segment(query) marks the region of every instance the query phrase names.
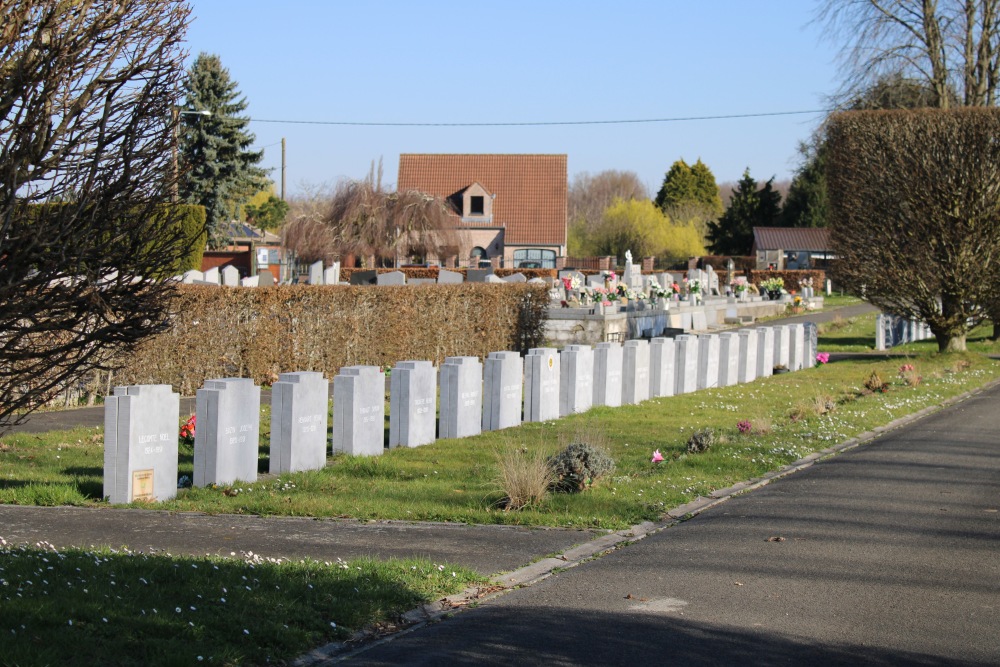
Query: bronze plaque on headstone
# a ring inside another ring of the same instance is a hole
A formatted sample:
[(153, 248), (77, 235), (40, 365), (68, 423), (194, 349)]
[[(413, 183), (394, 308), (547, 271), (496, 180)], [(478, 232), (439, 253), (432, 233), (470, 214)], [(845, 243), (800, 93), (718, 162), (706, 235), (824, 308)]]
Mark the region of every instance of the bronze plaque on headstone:
[(133, 472), (131, 501), (155, 501), (153, 484), (154, 480), (153, 469), (147, 469), (145, 470), (137, 470)]

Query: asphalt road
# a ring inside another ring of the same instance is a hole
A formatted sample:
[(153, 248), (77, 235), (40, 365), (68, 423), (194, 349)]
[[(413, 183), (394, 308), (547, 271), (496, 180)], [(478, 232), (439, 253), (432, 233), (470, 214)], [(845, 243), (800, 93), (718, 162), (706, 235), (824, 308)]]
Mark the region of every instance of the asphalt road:
[(1000, 659), (1000, 436), (994, 420), (1000, 400), (1000, 386), (751, 493), (736, 498), (605, 557), (562, 572), (543, 581), (347, 657), (348, 664), (382, 665), (503, 664), (532, 665), (676, 664), (681, 665), (823, 665), (844, 664), (929, 665), (999, 665)]

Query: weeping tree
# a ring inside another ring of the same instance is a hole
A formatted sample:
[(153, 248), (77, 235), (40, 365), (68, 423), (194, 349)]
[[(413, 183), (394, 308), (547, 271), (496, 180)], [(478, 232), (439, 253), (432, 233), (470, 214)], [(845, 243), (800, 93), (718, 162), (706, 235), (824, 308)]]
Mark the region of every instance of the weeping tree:
[(847, 112), (833, 116), (827, 130), (829, 200), (831, 239), (839, 259), (835, 272), (838, 282), (886, 311), (927, 322), (942, 351), (965, 351), (967, 331), (981, 322), (995, 294), (1000, 265), (1000, 109), (962, 108), (949, 110), (881, 111)]
[(166, 278), (182, 264), (192, 240), (180, 219), (185, 212), (167, 205), (175, 186), (173, 111), (183, 72), (182, 42), (191, 9), (177, 0), (123, 0), (113, 3), (89, 1), (0, 0), (3, 19), (0, 35), (0, 431), (23, 420), (24, 415), (92, 372), (112, 368), (117, 357), (166, 324), (175, 286)]

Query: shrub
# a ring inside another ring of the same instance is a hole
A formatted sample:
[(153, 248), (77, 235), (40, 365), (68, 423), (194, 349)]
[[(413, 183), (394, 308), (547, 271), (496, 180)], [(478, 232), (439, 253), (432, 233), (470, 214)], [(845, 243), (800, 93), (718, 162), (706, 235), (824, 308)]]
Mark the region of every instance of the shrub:
[(540, 503), (544, 498), (554, 479), (553, 471), (549, 462), (539, 449), (532, 453), (524, 446), (509, 445), (496, 452), (498, 468), (497, 484), (505, 495), (501, 503), (506, 510), (517, 510)]
[(687, 451), (690, 453), (699, 453), (707, 451), (715, 442), (715, 435), (712, 429), (703, 429), (693, 433), (687, 443)]
[(583, 442), (577, 442), (569, 445), (559, 453), (550, 458), (548, 462), (553, 474), (552, 489), (561, 492), (576, 492), (584, 490), (602, 476), (614, 471), (615, 465), (613, 460), (603, 448)]
[(864, 382), (864, 387), (869, 391), (875, 393), (883, 393), (888, 390), (888, 386), (878, 373), (877, 371), (873, 371)]

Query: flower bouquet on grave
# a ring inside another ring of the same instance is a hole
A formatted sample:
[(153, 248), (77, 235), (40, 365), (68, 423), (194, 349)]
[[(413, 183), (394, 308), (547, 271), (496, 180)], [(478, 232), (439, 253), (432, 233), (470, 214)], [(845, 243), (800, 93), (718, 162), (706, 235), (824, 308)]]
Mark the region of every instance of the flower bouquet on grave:
[(189, 445), (193, 445), (195, 439), (196, 419), (196, 415), (192, 414), (188, 420), (180, 427), (179, 434), (179, 439), (182, 444)]
[(760, 288), (768, 292), (769, 298), (772, 300), (779, 300), (784, 284), (783, 279), (779, 277), (764, 279), (760, 284)]

